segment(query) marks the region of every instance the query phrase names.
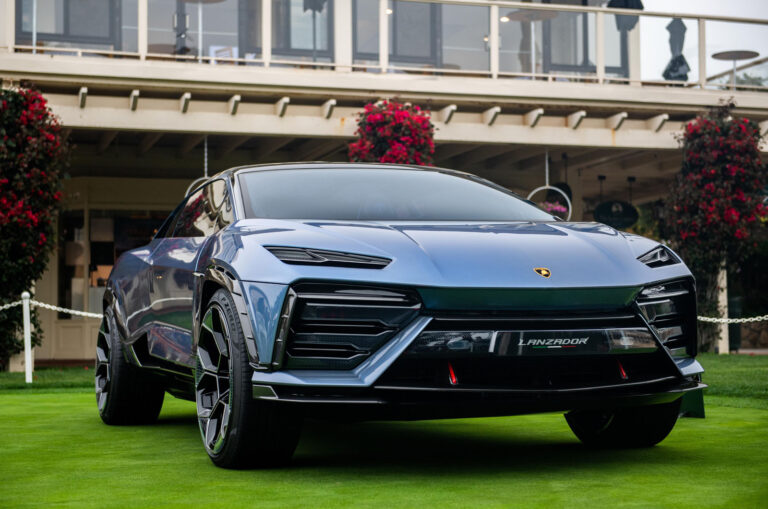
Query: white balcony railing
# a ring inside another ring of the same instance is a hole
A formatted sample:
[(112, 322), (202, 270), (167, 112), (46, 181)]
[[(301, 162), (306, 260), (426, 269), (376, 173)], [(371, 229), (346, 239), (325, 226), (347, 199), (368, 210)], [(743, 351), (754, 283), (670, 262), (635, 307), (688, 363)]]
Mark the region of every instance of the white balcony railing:
[[(138, 0), (103, 2), (103, 8), (87, 10), (76, 0), (66, 3), (67, 9), (50, 9), (63, 0), (0, 0), (0, 18), (13, 19), (0, 29), (6, 32), (0, 44), (12, 52), (98, 56), (206, 64), (272, 67), (283, 66), (340, 71), (473, 76), (494, 79), (518, 79), (768, 90), (768, 20), (533, 3), (477, 0)], [(717, 54), (730, 50), (751, 50), (753, 57), (738, 62), (718, 60)]]

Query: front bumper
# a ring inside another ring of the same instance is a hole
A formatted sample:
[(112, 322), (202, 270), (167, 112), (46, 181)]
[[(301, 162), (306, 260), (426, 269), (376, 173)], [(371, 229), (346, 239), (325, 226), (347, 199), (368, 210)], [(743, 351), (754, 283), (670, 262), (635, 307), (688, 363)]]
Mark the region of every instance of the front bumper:
[(256, 399), (272, 401), (288, 406), (305, 416), (333, 419), (374, 420), (409, 420), (503, 416), (550, 412), (565, 412), (577, 409), (598, 409), (659, 404), (670, 402), (703, 389), (707, 386), (694, 380), (660, 380), (655, 382), (641, 385), (592, 387), (564, 390), (467, 389), (451, 389), (420, 387), (375, 386), (365, 389), (339, 389), (254, 385), (254, 395)]
[[(254, 371), (252, 379), (254, 398), (289, 405), (307, 415), (320, 417), (366, 419), (418, 419), (491, 416), (657, 404), (669, 402), (706, 387), (700, 383), (701, 366), (693, 357), (673, 358), (661, 344), (655, 352), (643, 354), (662, 367), (657, 371), (639, 379), (597, 382), (592, 380), (565, 386), (548, 387), (546, 381), (528, 386), (519, 383), (512, 387), (491, 383), (478, 383), (453, 386), (425, 384), (417, 380), (404, 381), (394, 376), (400, 368), (399, 361), (430, 324), (432, 317), (419, 316), (379, 350), (352, 370), (308, 370)], [(555, 359), (562, 365), (590, 362), (590, 355), (565, 356)], [(623, 358), (608, 352), (601, 360)], [(553, 360), (548, 355), (546, 359), (536, 357), (549, 365)]]

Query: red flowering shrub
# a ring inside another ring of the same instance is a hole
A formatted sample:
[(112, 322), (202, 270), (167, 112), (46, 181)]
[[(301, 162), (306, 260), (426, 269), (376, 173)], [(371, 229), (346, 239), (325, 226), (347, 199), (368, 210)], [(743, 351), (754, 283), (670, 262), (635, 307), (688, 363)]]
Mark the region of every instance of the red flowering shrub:
[(432, 165), (434, 150), (434, 127), (430, 119), (429, 112), (412, 105), (387, 100), (368, 104), (359, 116), (356, 134), (359, 139), (349, 144), (349, 156), (351, 161), (360, 162), (372, 162), (428, 165)]
[[(61, 190), (60, 175), (67, 163), (69, 151), (61, 136), (59, 123), (47, 106), (46, 100), (35, 90), (1, 90), (0, 95), (0, 304), (18, 300), (22, 291), (30, 289), (34, 281), (41, 277), (54, 244), (54, 226), (62, 195)], [(23, 349), (20, 331), (22, 330), (21, 309), (17, 307), (6, 311), (0, 311), (0, 367), (4, 367), (9, 356)], [(38, 345), (41, 338), (36, 315), (33, 309), (33, 341)]]
[[(766, 165), (761, 161), (759, 149), (760, 138), (759, 125), (745, 118), (731, 118), (731, 105), (715, 108), (706, 115), (698, 117), (687, 125), (681, 138), (683, 145), (683, 166), (671, 191), (671, 197), (667, 204), (667, 224), (671, 241), (689, 265), (697, 280), (700, 313), (717, 315), (717, 275), (723, 262), (727, 259), (728, 265), (737, 266), (748, 256), (755, 245), (754, 238), (758, 230), (764, 227), (764, 219), (768, 214), (768, 209), (763, 205), (761, 191), (768, 180)], [(704, 337), (712, 336), (712, 329), (702, 331)]]

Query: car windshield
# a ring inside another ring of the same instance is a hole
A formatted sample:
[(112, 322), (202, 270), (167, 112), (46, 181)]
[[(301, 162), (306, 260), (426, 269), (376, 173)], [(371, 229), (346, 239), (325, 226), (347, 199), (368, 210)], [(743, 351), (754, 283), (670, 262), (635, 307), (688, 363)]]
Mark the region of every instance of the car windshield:
[(441, 172), (409, 169), (357, 168), (325, 168), (318, 168), (253, 171), (242, 172), (239, 176), (242, 192), (245, 216), (251, 218), (320, 220), (400, 221), (553, 221), (554, 217), (500, 187), (466, 177)]

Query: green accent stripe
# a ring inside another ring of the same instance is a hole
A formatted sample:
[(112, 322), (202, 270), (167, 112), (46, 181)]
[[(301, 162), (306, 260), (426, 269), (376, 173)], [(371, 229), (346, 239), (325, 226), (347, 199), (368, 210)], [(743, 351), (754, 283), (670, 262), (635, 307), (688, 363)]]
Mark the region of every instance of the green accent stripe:
[(503, 289), (493, 288), (489, 289), (467, 288), (422, 288), (418, 289), (426, 308), (446, 310), (503, 309), (521, 310), (530, 309), (542, 310), (553, 309), (565, 310), (619, 308), (627, 307), (633, 302), (641, 287), (611, 287), (607, 288), (521, 288)]

